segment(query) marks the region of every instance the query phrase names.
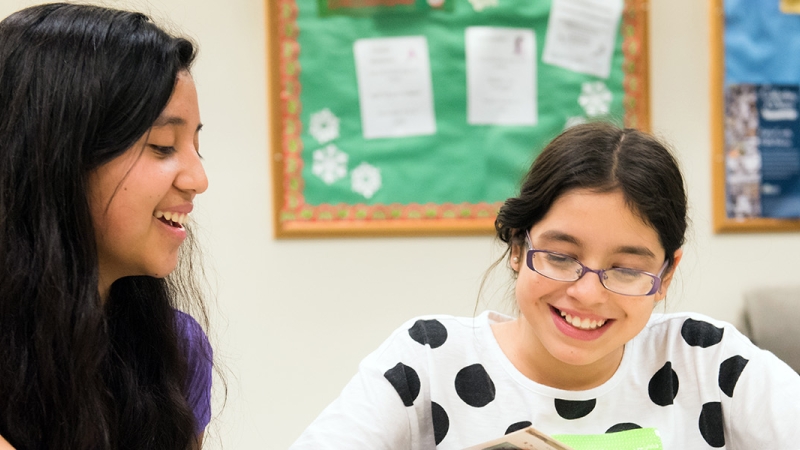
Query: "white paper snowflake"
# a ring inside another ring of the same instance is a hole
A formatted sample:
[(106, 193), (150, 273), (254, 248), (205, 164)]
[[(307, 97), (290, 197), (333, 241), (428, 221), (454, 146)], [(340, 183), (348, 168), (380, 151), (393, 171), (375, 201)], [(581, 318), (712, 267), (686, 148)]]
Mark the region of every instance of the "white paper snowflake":
[(346, 176), (347, 168), (348, 155), (340, 150), (332, 143), (327, 146), (313, 152), (313, 156), (312, 173), (320, 178), (324, 182), (329, 185)]
[(582, 91), (580, 96), (578, 102), (584, 110), (588, 117), (593, 117), (608, 114), (610, 109), (610, 104), (612, 100), (612, 93), (601, 80), (594, 82), (586, 82), (582, 84)]
[(353, 191), (362, 195), (369, 200), (380, 188), (382, 183), (381, 177), (379, 169), (363, 161), (359, 166), (352, 170), (351, 175), (351, 187)]
[(581, 116), (570, 116), (572, 117), (568, 117), (565, 123), (564, 129), (567, 129), (577, 125), (587, 123), (587, 119), (585, 117)]
[(479, 12), (488, 7), (497, 7), (499, 3), (499, 0), (469, 0), (475, 11)]
[(326, 108), (311, 115), (309, 129), (310, 134), (321, 144), (329, 142), (339, 137), (339, 118), (334, 115), (328, 108)]

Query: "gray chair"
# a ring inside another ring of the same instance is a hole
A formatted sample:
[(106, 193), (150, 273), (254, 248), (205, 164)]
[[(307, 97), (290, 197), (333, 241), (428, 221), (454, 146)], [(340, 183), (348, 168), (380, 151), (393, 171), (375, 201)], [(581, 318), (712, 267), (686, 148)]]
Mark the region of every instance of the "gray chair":
[(763, 287), (750, 290), (744, 293), (744, 307), (740, 329), (745, 334), (758, 346), (771, 352), (784, 361), (800, 374), (800, 286), (787, 286), (785, 287)]

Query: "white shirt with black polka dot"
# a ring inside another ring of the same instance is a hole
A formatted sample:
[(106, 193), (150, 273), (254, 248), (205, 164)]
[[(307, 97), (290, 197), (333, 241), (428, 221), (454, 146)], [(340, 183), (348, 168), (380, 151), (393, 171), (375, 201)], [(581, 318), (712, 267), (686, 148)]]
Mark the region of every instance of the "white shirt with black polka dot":
[(432, 316), (413, 319), (402, 326), (360, 364), (359, 371), (339, 396), (306, 430), (290, 449), (460, 449), (494, 439), (531, 424), (547, 434), (599, 434), (643, 427), (658, 429), (665, 449), (800, 449), (800, 376), (772, 354), (757, 347), (731, 325), (694, 313), (654, 314), (643, 331), (626, 345), (623, 359), (616, 373), (603, 385), (586, 391), (566, 391), (538, 384), (522, 375), (502, 353), (489, 324), (512, 319), (499, 313), (486, 312), (475, 318)]

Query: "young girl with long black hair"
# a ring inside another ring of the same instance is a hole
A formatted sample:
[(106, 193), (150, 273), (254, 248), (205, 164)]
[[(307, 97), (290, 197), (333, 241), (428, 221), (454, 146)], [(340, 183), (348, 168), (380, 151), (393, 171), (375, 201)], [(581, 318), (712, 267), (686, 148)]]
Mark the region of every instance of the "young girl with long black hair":
[(193, 317), (180, 310), (196, 312), (205, 321), (203, 305), (187, 250), (187, 224), (195, 196), (205, 191), (208, 182), (200, 160), (198, 136), (201, 126), (195, 87), (189, 71), (196, 53), (192, 42), (166, 33), (142, 14), (88, 5), (54, 3), (26, 8), (0, 21), (0, 299), (0, 435), (15, 449), (199, 449), (210, 416), (211, 352), (204, 330)]

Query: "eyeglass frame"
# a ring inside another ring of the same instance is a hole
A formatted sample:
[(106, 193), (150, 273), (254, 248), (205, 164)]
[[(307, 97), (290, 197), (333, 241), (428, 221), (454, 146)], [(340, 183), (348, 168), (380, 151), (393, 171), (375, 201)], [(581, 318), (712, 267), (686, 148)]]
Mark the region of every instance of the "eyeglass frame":
[[(667, 258), (657, 275), (649, 272), (636, 269), (627, 269), (652, 277), (654, 280), (653, 286), (649, 292), (645, 294), (627, 294), (618, 292), (607, 287), (603, 281), (603, 276), (607, 270), (612, 270), (616, 268), (594, 270), (586, 266), (579, 260), (571, 256), (557, 252), (533, 248), (531, 239), (528, 230), (526, 230), (526, 241), (529, 247), (526, 253), (526, 264), (529, 269), (540, 275), (552, 280), (562, 282), (575, 282), (580, 280), (587, 272), (591, 272), (597, 275), (602, 286), (607, 290), (620, 295), (631, 296), (647, 296), (652, 295), (659, 291), (661, 286), (663, 273), (667, 269), (669, 262)], [(535, 269), (533, 263), (533, 257), (535, 253), (540, 253), (553, 254), (562, 257), (568, 258), (578, 263), (582, 269), (581, 272), (575, 280), (559, 280), (546, 275)]]

